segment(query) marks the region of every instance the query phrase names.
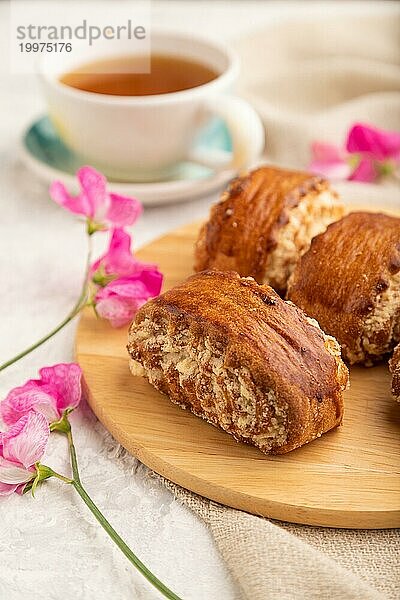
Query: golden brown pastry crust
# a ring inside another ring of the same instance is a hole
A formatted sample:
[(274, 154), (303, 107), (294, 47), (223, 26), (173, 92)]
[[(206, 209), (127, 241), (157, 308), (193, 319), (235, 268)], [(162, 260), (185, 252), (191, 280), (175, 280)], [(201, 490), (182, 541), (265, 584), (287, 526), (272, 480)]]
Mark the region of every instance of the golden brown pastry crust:
[(400, 257), (400, 219), (383, 214), (362, 212), (355, 212), (330, 225), (325, 232), (314, 238), (309, 249), (300, 260), (289, 281), (287, 297), (316, 319), (324, 330), (337, 338), (342, 347), (342, 355), (351, 362), (371, 362), (379, 359), (394, 347), (400, 327), (400, 291), (399, 287)]
[(389, 362), (389, 367), (392, 374), (392, 393), (396, 400), (400, 403), (400, 343), (395, 349), (393, 353), (392, 357)]
[[(336, 199), (336, 194), (330, 190), (328, 182), (317, 176), (307, 173), (271, 167), (261, 167), (243, 176), (233, 180), (226, 192), (222, 194), (220, 202), (211, 208), (209, 220), (201, 229), (195, 250), (195, 270), (200, 271), (210, 268), (221, 270), (234, 270), (243, 276), (252, 276), (260, 283), (267, 282), (279, 291), (285, 289), (286, 281), (278, 276), (268, 277), (268, 268), (272, 253), (277, 246), (280, 232), (284, 226), (288, 224), (290, 211), (306, 197), (315, 197), (324, 191), (329, 191)], [(327, 221), (335, 220), (343, 215), (342, 207), (339, 212)], [(325, 223), (315, 234), (326, 229)], [(305, 250), (308, 246), (311, 239), (307, 239)]]
[[(145, 366), (145, 374), (155, 386), (173, 401), (232, 434), (236, 439), (256, 445), (264, 452), (280, 454), (285, 453), (312, 440), (341, 423), (343, 411), (342, 390), (346, 387), (348, 378), (347, 370), (340, 358), (340, 349), (334, 338), (329, 338), (296, 307), (280, 298), (268, 285), (260, 286), (251, 278), (241, 278), (234, 272), (206, 271), (192, 276), (183, 283), (152, 300), (141, 308), (130, 328), (128, 350), (135, 364)], [(217, 370), (218, 378), (227, 371), (234, 376), (240, 374), (242, 391), (245, 397), (249, 390), (255, 393), (254, 419), (243, 427), (239, 426), (240, 418), (245, 416), (233, 408), (234, 398), (225, 390), (224, 406), (217, 402), (215, 394), (210, 388), (207, 372), (215, 365), (215, 356), (223, 356), (223, 365), (219, 365)], [(178, 347), (174, 340), (182, 339), (183, 334), (191, 341), (192, 349), (202, 347), (209, 359), (201, 373), (184, 380), (184, 386), (178, 371), (194, 372), (192, 365), (185, 365), (189, 352), (188, 346)], [(179, 366), (170, 366), (166, 373), (161, 373), (160, 367), (173, 348), (179, 356)], [(279, 428), (279, 435), (268, 438), (267, 432)]]

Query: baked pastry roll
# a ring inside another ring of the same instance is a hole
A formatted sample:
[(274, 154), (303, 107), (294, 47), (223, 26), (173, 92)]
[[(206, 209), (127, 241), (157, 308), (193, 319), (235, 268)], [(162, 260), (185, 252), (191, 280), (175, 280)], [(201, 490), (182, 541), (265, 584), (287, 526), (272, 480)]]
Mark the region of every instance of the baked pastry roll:
[(312, 238), (326, 229), (327, 225), (343, 216), (344, 209), (337, 196), (326, 180), (308, 173), (293, 171), (272, 167), (261, 167), (244, 176), (233, 180), (227, 190), (223, 193), (219, 202), (211, 208), (209, 219), (201, 229), (195, 251), (195, 270), (199, 271), (210, 268), (221, 270), (235, 270), (242, 276), (252, 276), (258, 283), (267, 283), (282, 294), (286, 289), (287, 280), (299, 258), (308, 248)]
[(302, 257), (289, 281), (288, 298), (317, 320), (324, 331), (336, 337), (342, 347), (342, 356), (351, 363), (363, 363), (369, 366), (391, 351), (400, 338), (400, 219), (388, 215), (363, 212), (354, 212), (328, 227), (326, 231), (313, 239), (310, 249)]
[(396, 400), (400, 403), (400, 343), (395, 349), (393, 353), (392, 357), (389, 362), (389, 367), (392, 374), (392, 393)]
[(256, 446), (265, 453), (282, 454), (313, 440), (341, 423), (343, 411), (342, 392), (347, 385), (348, 373), (340, 357), (340, 348), (336, 340), (325, 335), (314, 321), (309, 320), (300, 309), (284, 301), (269, 285), (260, 286), (251, 278), (241, 278), (234, 272), (206, 271), (192, 276), (183, 283), (150, 301), (139, 310), (129, 332), (128, 350), (131, 357), (131, 370), (134, 375), (144, 375), (155, 388), (168, 395), (171, 401), (230, 433), (236, 439)]

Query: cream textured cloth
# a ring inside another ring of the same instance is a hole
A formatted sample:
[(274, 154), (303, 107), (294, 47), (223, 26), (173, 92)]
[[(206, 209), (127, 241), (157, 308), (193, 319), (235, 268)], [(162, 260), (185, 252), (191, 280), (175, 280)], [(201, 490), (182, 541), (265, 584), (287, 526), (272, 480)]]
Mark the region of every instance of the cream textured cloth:
[(381, 530), (371, 531), (319, 528), (274, 522), (220, 505), (191, 493), (164, 479), (165, 485), (209, 526), (221, 554), (242, 592), (242, 598), (246, 600), (358, 600), (398, 599), (400, 595), (400, 585), (398, 567), (398, 559), (400, 551), (400, 536), (398, 530)]
[(391, 16), (365, 17), (361, 15), (357, 18), (351, 17), (310, 22), (296, 21), (271, 27), (258, 32), (238, 43), (238, 50), (242, 60), (242, 72), (239, 92), (255, 106), (265, 123), (267, 156), (273, 161), (283, 164), (302, 167), (308, 164), (310, 143), (315, 139), (324, 140), (343, 145), (349, 126), (356, 121), (367, 122), (383, 128), (400, 130), (400, 18)]
[[(343, 144), (348, 127), (357, 120), (387, 128), (400, 130), (400, 20), (391, 18), (361, 18), (357, 19), (308, 23), (294, 22), (265, 29), (237, 44), (242, 60), (241, 94), (256, 106), (265, 124), (268, 158), (282, 164), (304, 167), (309, 160), (310, 143), (315, 138)], [(400, 552), (400, 536), (397, 530), (361, 531), (318, 528), (273, 522), (210, 502), (164, 480), (166, 485), (209, 526), (220, 552), (246, 600), (367, 600), (400, 597), (400, 577), (398, 567)], [(393, 187), (393, 201), (400, 203), (399, 188)]]

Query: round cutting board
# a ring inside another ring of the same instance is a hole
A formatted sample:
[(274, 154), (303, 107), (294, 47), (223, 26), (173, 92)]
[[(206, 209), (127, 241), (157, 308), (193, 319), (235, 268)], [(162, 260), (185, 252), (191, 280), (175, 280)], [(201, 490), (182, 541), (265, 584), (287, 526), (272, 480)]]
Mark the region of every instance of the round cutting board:
[[(304, 447), (281, 456), (266, 456), (254, 447), (235, 442), (231, 436), (174, 405), (142, 378), (130, 375), (126, 348), (127, 328), (114, 330), (106, 322), (96, 318), (92, 310), (87, 309), (81, 319), (77, 336), (77, 358), (84, 372), (90, 406), (103, 424), (124, 447), (150, 468), (181, 486), (226, 505), (271, 518), (303, 524), (352, 528), (383, 528), (400, 526), (400, 460), (399, 456), (400, 406), (391, 398), (389, 373), (386, 364), (369, 369), (357, 367), (351, 369), (351, 389), (345, 393), (345, 415), (343, 425)], [(138, 253), (142, 260), (156, 262), (165, 274), (165, 289), (172, 287), (192, 273), (193, 245), (199, 228), (197, 224), (187, 226), (153, 242)]]

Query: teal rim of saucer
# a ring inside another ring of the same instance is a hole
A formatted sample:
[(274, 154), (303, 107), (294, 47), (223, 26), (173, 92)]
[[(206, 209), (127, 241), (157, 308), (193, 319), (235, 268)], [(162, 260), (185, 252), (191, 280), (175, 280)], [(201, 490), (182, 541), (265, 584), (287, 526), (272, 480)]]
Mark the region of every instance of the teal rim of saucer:
[[(53, 169), (73, 176), (83, 163), (79, 156), (75, 154), (62, 142), (48, 116), (46, 115), (35, 121), (25, 133), (23, 141), (25, 147), (29, 154), (38, 161)], [(195, 148), (202, 148), (232, 152), (232, 141), (228, 128), (222, 119), (215, 117), (200, 131), (195, 140)], [(213, 171), (208, 167), (190, 162), (182, 162), (179, 167), (179, 172), (173, 179), (202, 179), (210, 176)]]

